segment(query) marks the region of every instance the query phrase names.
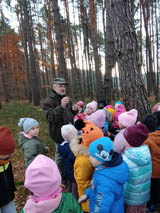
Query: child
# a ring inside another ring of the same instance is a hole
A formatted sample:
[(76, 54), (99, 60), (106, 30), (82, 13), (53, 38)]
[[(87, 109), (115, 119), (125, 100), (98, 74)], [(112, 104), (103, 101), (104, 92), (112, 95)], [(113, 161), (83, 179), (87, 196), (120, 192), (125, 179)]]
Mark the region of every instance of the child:
[(97, 102), (95, 101), (93, 101), (91, 102), (86, 105), (86, 109), (85, 112), (87, 116), (92, 114), (92, 113), (96, 111), (97, 106)]
[(102, 129), (104, 128), (104, 123), (106, 119), (106, 114), (104, 110), (103, 109), (99, 109), (101, 110), (98, 110), (87, 117), (87, 120), (91, 122), (99, 128)]
[(4, 126), (2, 127), (0, 127), (0, 212), (5, 213), (16, 213), (16, 209), (14, 203), (14, 192), (16, 191), (13, 174), (12, 171), (12, 167), (10, 155), (11, 154), (13, 153), (15, 148), (15, 144), (14, 139), (9, 128)]
[(81, 213), (83, 212), (75, 199), (72, 195), (71, 193), (63, 193), (61, 187), (60, 188), (61, 182), (61, 176), (56, 164), (53, 160), (43, 155), (38, 155), (26, 169), (24, 186), (30, 191), (32, 195), (30, 196), (29, 197), (21, 213), (64, 213), (62, 212), (71, 213)]
[(115, 136), (114, 143), (114, 150), (122, 155), (124, 152), (126, 148), (127, 146), (128, 148), (128, 144), (123, 135), (124, 132), (126, 128), (131, 126), (135, 125), (136, 121), (137, 121), (138, 111), (135, 109), (133, 109), (129, 111), (123, 113), (118, 116), (118, 123), (120, 130), (120, 132)]
[(73, 164), (74, 166), (75, 157), (70, 148), (69, 144), (72, 139), (77, 136), (78, 132), (76, 128), (72, 125), (70, 124), (66, 124), (68, 125), (63, 125), (61, 129), (61, 134), (65, 141), (60, 144), (59, 145), (58, 150), (61, 155), (63, 158), (63, 162), (65, 174), (67, 178), (67, 192), (71, 192), (78, 201), (78, 199), (77, 185), (74, 178)]
[(18, 126), (23, 128), (24, 131), (19, 133), (19, 143), (22, 147), (24, 153), (25, 159), (25, 167), (27, 168), (28, 166), (38, 154), (43, 154), (45, 155), (48, 151), (48, 147), (45, 147), (42, 141), (38, 138), (39, 132), (39, 124), (37, 120), (30, 118), (21, 118), (19, 121)]
[(128, 168), (126, 164), (123, 160), (120, 154), (113, 151), (113, 144), (111, 140), (107, 137), (103, 137), (96, 140), (90, 144), (89, 148), (89, 152), (91, 155), (90, 160), (93, 166), (96, 168), (93, 177), (93, 184), (86, 191), (84, 196), (79, 199), (79, 203), (88, 198), (90, 206), (90, 213), (124, 213), (124, 200), (123, 187), (124, 183), (128, 180)]
[(80, 101), (79, 101), (74, 105), (76, 105), (78, 113), (74, 116), (74, 123), (77, 119), (81, 119), (84, 120), (86, 116), (86, 113), (84, 113), (84, 109), (83, 108), (84, 102)]
[[(70, 147), (72, 151), (75, 155), (76, 157), (74, 165), (74, 176), (77, 183), (78, 193), (79, 197), (81, 197), (89, 186), (92, 179), (92, 174), (93, 176), (94, 169), (89, 159), (90, 153), (89, 155), (88, 149), (89, 145), (95, 140), (101, 137), (103, 137), (103, 134), (101, 130), (89, 121), (83, 121), (79, 119), (80, 120), (77, 120), (75, 124), (78, 131), (81, 127), (82, 131), (82, 137), (77, 136), (77, 137), (70, 141)], [(84, 212), (90, 212), (89, 209), (89, 202), (87, 201), (83, 203), (82, 204), (82, 208)]]
[(151, 212), (155, 212), (157, 208), (157, 206), (160, 202), (160, 129), (158, 128), (160, 125), (160, 111), (156, 112), (155, 111), (154, 115), (150, 115), (145, 118), (143, 122), (147, 127), (150, 133), (149, 132), (149, 137), (145, 140), (144, 144), (147, 145), (150, 150), (151, 154), (152, 164), (152, 173), (151, 184), (150, 199), (148, 203), (147, 202), (147, 207)]
[(125, 130), (124, 135), (124, 136), (126, 140), (130, 146), (125, 152), (123, 156), (123, 159), (127, 164), (129, 168), (129, 179), (125, 186), (125, 195), (126, 213), (146, 213), (146, 203), (149, 199), (150, 195), (150, 182), (152, 173), (152, 169), (150, 152), (147, 146), (146, 145), (142, 145), (147, 138), (148, 136), (148, 131), (147, 127), (143, 124), (137, 124), (137, 125), (129, 127)]

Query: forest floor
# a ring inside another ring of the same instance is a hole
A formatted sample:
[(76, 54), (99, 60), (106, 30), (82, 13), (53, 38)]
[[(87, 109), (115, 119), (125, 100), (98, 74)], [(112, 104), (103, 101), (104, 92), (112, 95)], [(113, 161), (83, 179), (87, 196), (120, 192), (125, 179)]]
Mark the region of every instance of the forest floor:
[(54, 149), (53, 142), (50, 138), (48, 134), (47, 124), (42, 108), (36, 108), (31, 105), (27, 103), (15, 103), (13, 104), (6, 104), (2, 105), (2, 109), (0, 109), (0, 126), (7, 126), (10, 128), (13, 135), (15, 139), (16, 144), (16, 148), (14, 153), (12, 155), (12, 163), (14, 176), (17, 190), (16, 192), (15, 201), (16, 208), (18, 213), (20, 213), (21, 209), (23, 208), (29, 193), (23, 186), (24, 182), (25, 169), (24, 164), (25, 164), (24, 160), (24, 156), (21, 148), (19, 144), (18, 143), (18, 133), (22, 131), (23, 130), (17, 126), (18, 122), (20, 118), (25, 117), (30, 117), (36, 119), (40, 124), (40, 132), (39, 136), (42, 141), (48, 146), (50, 147), (50, 153), (47, 155), (53, 158)]
[[(16, 192), (15, 203), (17, 211), (17, 213), (20, 213), (21, 209), (23, 208), (29, 193), (25, 187), (23, 186), (24, 182), (25, 169), (24, 164), (25, 164), (24, 160), (24, 156), (20, 146), (18, 143), (18, 133), (22, 130), (17, 125), (20, 118), (25, 117), (30, 117), (35, 119), (39, 121), (40, 125), (40, 132), (39, 136), (42, 141), (48, 146), (50, 147), (50, 153), (47, 155), (53, 158), (54, 148), (53, 142), (50, 138), (48, 134), (48, 132), (46, 120), (42, 110), (42, 108), (36, 108), (31, 105), (27, 103), (15, 103), (13, 104), (4, 104), (2, 109), (0, 109), (0, 126), (8, 126), (11, 130), (16, 142), (16, 147), (15, 151), (12, 155), (12, 163), (14, 176), (17, 190)], [(160, 213), (160, 210), (156, 212)]]

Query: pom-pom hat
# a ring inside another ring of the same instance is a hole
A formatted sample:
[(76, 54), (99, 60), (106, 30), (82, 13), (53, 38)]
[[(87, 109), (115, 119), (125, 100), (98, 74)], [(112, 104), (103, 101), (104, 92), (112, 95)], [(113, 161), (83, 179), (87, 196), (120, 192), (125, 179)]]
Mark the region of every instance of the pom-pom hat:
[(39, 124), (37, 120), (30, 118), (20, 118), (18, 125), (19, 127), (23, 127), (24, 132), (27, 133), (31, 128), (35, 126), (39, 126)]

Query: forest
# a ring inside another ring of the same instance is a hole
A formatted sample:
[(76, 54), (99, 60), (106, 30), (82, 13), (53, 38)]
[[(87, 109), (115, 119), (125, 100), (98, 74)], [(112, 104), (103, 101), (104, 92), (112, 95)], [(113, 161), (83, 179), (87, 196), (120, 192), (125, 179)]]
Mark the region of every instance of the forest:
[[(137, 108), (141, 118), (150, 113), (150, 100), (157, 102), (159, 101), (159, 50), (160, 8), (160, 4), (159, 0), (65, 0), (34, 0), (30, 1), (26, 0), (3, 0), (0, 4), (0, 107), (5, 103), (26, 100), (36, 106), (40, 106), (41, 101), (46, 97), (52, 85), (52, 81), (54, 77), (65, 77), (69, 83), (68, 94), (74, 100), (90, 98), (91, 99), (105, 99), (107, 104), (117, 99), (122, 99), (127, 109), (133, 108)], [(13, 16), (18, 24), (16, 30), (13, 25)], [(13, 14), (12, 18), (7, 14)]]

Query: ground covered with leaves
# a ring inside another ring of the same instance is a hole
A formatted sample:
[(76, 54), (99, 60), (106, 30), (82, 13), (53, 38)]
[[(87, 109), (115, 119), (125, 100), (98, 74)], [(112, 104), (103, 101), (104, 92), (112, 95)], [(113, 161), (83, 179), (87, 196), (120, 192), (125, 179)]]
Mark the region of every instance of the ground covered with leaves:
[(27, 197), (29, 193), (28, 192), (23, 186), (24, 182), (25, 167), (24, 166), (25, 162), (24, 161), (24, 156), (20, 146), (18, 143), (18, 133), (23, 130), (17, 126), (18, 122), (20, 118), (25, 117), (30, 117), (36, 119), (40, 124), (40, 133), (39, 137), (46, 145), (50, 147), (50, 151), (49, 156), (52, 157), (54, 152), (54, 147), (53, 142), (50, 138), (48, 134), (47, 124), (46, 121), (42, 108), (36, 108), (31, 105), (27, 103), (14, 103), (10, 104), (6, 104), (2, 105), (2, 109), (0, 109), (0, 126), (7, 126), (10, 128), (15, 139), (16, 144), (16, 148), (14, 153), (12, 156), (12, 163), (14, 176), (17, 190), (16, 192), (15, 203), (17, 211), (19, 213), (20, 211), (23, 207), (26, 201)]

